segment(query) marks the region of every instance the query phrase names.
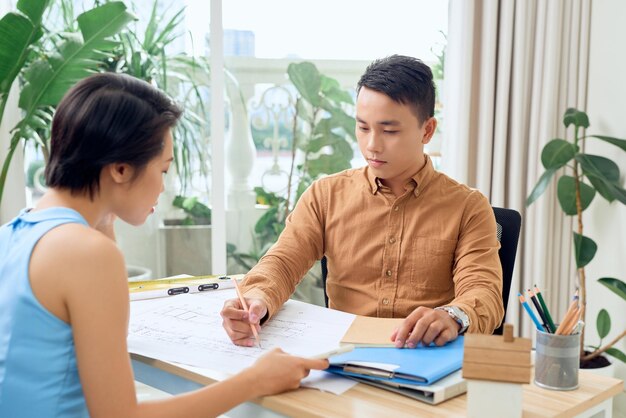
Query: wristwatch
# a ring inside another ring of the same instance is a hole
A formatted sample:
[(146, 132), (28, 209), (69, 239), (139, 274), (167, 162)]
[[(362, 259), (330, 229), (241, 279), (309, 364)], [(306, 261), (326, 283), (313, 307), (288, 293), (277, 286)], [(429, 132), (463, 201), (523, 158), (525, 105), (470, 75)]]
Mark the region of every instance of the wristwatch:
[(438, 307), (434, 310), (442, 310), (447, 312), (461, 327), (458, 333), (463, 334), (468, 328), (470, 324), (469, 318), (467, 314), (463, 310), (456, 306), (446, 306), (442, 307)]

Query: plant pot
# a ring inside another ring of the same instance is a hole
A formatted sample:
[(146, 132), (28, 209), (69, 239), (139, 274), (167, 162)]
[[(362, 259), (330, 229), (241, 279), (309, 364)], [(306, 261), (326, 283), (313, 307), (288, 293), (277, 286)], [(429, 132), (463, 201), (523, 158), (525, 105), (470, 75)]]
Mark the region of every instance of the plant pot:
[[(591, 360), (591, 362), (581, 362), (580, 368), (593, 373), (604, 376), (610, 377), (614, 377), (616, 368), (615, 363), (609, 356), (601, 355), (596, 358)], [(585, 355), (589, 353), (589, 351), (585, 351)]]
[(128, 282), (149, 280), (152, 279), (152, 271), (146, 267), (130, 265), (127, 265), (126, 267), (128, 279)]
[(165, 263), (165, 274), (167, 277), (181, 274), (200, 275), (210, 274), (212, 269), (211, 258), (211, 244), (212, 234), (210, 225), (180, 225), (180, 220), (164, 220), (163, 224), (159, 226), (160, 231), (159, 238), (161, 240), (162, 256)]

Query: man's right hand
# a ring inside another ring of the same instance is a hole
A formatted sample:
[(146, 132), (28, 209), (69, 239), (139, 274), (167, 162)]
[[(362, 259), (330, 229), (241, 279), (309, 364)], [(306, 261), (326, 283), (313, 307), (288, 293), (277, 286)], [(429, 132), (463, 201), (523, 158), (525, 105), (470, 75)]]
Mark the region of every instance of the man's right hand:
[(223, 326), (233, 343), (240, 346), (246, 346), (250, 347), (255, 345), (255, 340), (250, 325), (253, 325), (260, 333), (260, 320), (267, 314), (268, 310), (266, 304), (262, 299), (254, 298), (246, 298), (249, 310), (245, 311), (239, 299), (231, 299), (226, 301), (220, 314), (223, 319)]

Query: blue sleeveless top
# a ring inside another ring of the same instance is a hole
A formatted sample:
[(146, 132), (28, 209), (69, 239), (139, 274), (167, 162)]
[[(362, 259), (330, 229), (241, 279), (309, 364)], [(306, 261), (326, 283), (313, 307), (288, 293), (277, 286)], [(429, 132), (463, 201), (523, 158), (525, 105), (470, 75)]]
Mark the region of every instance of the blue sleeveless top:
[(88, 224), (79, 213), (71, 209), (57, 207), (34, 212), (23, 211), (14, 220), (0, 228), (0, 417), (52, 417), (56, 418), (75, 417), (89, 417), (78, 373), (72, 327), (54, 315), (41, 305), (31, 290), (29, 276), (29, 263), (34, 246), (44, 234), (57, 226), (68, 223)]

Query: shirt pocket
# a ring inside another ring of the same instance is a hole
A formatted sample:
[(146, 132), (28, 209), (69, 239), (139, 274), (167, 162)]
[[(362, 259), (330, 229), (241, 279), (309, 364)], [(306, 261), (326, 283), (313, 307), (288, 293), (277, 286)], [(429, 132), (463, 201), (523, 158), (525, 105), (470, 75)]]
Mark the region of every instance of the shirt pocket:
[(452, 274), (452, 270), (457, 242), (456, 240), (445, 240), (422, 237), (417, 237), (412, 240), (410, 249), (410, 253), (408, 258), (410, 262), (410, 282), (413, 288), (424, 289), (443, 291), (448, 291), (453, 287)]

